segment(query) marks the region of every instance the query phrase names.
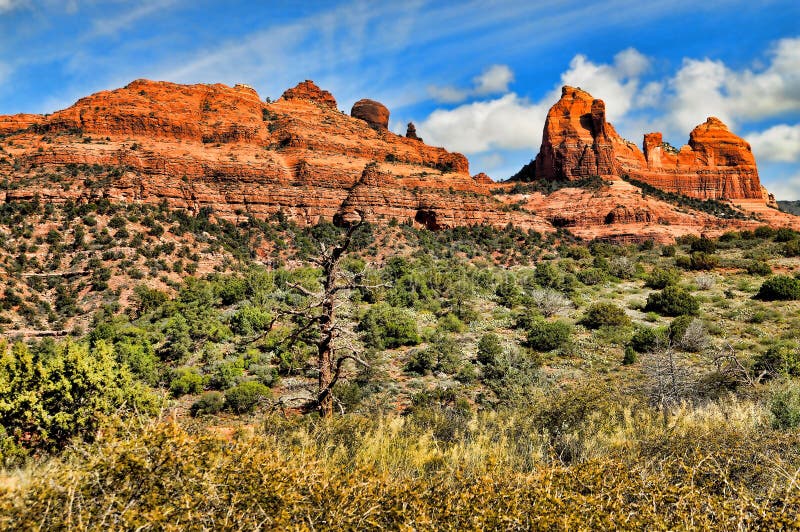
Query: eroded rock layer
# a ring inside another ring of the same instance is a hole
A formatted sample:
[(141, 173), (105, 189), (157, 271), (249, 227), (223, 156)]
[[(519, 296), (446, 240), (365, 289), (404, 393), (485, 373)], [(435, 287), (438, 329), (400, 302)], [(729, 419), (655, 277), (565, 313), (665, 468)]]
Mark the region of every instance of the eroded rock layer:
[[(105, 198), (114, 202), (162, 203), (196, 212), (206, 208), (219, 217), (235, 221), (251, 216), (263, 219), (279, 213), (301, 225), (332, 219), (344, 225), (362, 219), (372, 222), (395, 220), (433, 229), (478, 224), (548, 231), (564, 228), (582, 237), (667, 241), (686, 233), (717, 235), (724, 231), (763, 224), (798, 226), (797, 218), (768, 207), (748, 145), (713, 118), (693, 131), (689, 145), (674, 154), (657, 133), (646, 136), (644, 153), (620, 137), (605, 119), (605, 105), (581, 90), (567, 87), (548, 117), (541, 154), (527, 170), (537, 179), (580, 181), (600, 174), (607, 181), (599, 186), (563, 188), (549, 194), (519, 192), (512, 183), (496, 183), (483, 172), (471, 177), (465, 156), (425, 144), (411, 124), (405, 137), (385, 129), (389, 111), (383, 105), (368, 102), (353, 113), (358, 119), (340, 112), (332, 95), (308, 80), (286, 91), (276, 102), (263, 101), (251, 86), (187, 85), (139, 80), (123, 88), (87, 96), (69, 108), (47, 116), (27, 115), (0, 116), (0, 179), (8, 185), (0, 191), (0, 202), (23, 201), (38, 197), (43, 202), (88, 202)], [(740, 212), (756, 214), (751, 220), (736, 220), (695, 211), (688, 205), (669, 203), (619, 179), (624, 173), (664, 189), (698, 197), (733, 198)]]
[(528, 168), (522, 176), (528, 179), (561, 180), (580, 180), (591, 176), (612, 177), (628, 176), (664, 190), (696, 198), (721, 200), (754, 199), (769, 201), (769, 195), (761, 187), (755, 160), (748, 143), (734, 134), (718, 118), (710, 117), (691, 132), (688, 144), (676, 149), (663, 142), (661, 133), (650, 133), (644, 136), (643, 151), (634, 144), (622, 138), (606, 120), (604, 103), (579, 88), (564, 86), (561, 98), (549, 111), (545, 125), (541, 149), (532, 168)]
[[(342, 114), (332, 95), (308, 80), (285, 92), (279, 100), (267, 104), (250, 86), (187, 85), (139, 80), (123, 88), (87, 96), (68, 109), (47, 116), (21, 115), (0, 117), (0, 134), (14, 136), (0, 160), (0, 173), (15, 185), (0, 194), (0, 201), (22, 200), (36, 196), (48, 202), (85, 201), (103, 196), (114, 201), (160, 203), (197, 212), (207, 206), (218, 216), (233, 219), (250, 214), (262, 219), (280, 212), (300, 224), (311, 224), (356, 210), (372, 222), (390, 218), (437, 228), (471, 224), (514, 225), (548, 231), (550, 224), (532, 214), (508, 210), (490, 193), (486, 182), (471, 178), (466, 157), (385, 130), (383, 106), (368, 105), (374, 124)], [(84, 170), (97, 176), (87, 179)], [(372, 179), (373, 172), (384, 177)]]

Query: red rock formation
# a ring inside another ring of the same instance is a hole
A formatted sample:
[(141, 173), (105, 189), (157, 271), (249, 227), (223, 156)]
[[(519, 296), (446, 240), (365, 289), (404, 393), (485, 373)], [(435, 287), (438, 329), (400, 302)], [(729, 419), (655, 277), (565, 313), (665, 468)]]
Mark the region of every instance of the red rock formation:
[(558, 180), (577, 180), (596, 175), (603, 176), (616, 175), (611, 136), (617, 134), (605, 120), (605, 106), (602, 100), (597, 100), (581, 89), (565, 86), (562, 90), (562, 97), (549, 111), (545, 124), (541, 149), (535, 161), (535, 175), (537, 179)]
[[(673, 175), (664, 168), (692, 169), (695, 180), (680, 190), (750, 195), (756, 190), (758, 197), (739, 200), (742, 207), (774, 225), (797, 225), (797, 219), (767, 207), (752, 162), (752, 183), (737, 179), (753, 158), (725, 128), (713, 121), (693, 132), (691, 145), (673, 155), (656, 134), (646, 137), (645, 154), (619, 137), (606, 119), (603, 104), (582, 91), (568, 88), (548, 119), (543, 150), (534, 166), (552, 179), (578, 179), (601, 173), (613, 182), (599, 190), (565, 188), (549, 195), (514, 193), (514, 183), (494, 183), (484, 173), (471, 177), (465, 156), (426, 145), (412, 136), (404, 137), (339, 112), (333, 96), (307, 81), (288, 91), (276, 102), (266, 104), (252, 88), (242, 85), (186, 85), (138, 80), (123, 88), (90, 95), (69, 108), (47, 116), (30, 115), (0, 116), (0, 132), (10, 136), (0, 155), (0, 173), (15, 183), (0, 195), (0, 201), (26, 200), (37, 196), (44, 202), (93, 201), (102, 196), (116, 202), (162, 203), (196, 212), (209, 206), (217, 216), (235, 221), (246, 215), (263, 218), (280, 213), (302, 225), (333, 219), (347, 224), (362, 216), (373, 222), (395, 218), (434, 229), (474, 224), (507, 225), (546, 232), (563, 226), (579, 236), (668, 240), (684, 233), (715, 232), (763, 223), (724, 220), (641, 195), (641, 190), (614, 177), (626, 170), (641, 180)], [(706, 187), (701, 179), (718, 179)]]
[[(171, 206), (195, 211), (210, 206), (217, 216), (232, 219), (247, 214), (262, 218), (281, 212), (298, 223), (308, 224), (356, 209), (364, 211), (371, 222), (390, 218), (427, 224), (435, 217), (437, 227), (484, 223), (503, 227), (508, 223), (547, 231), (548, 222), (523, 212), (504, 210), (502, 202), (490, 194), (486, 185), (471, 178), (466, 157), (379, 129), (339, 112), (331, 95), (307, 81), (288, 91), (276, 103), (264, 103), (252, 88), (241, 85), (186, 85), (138, 80), (121, 89), (101, 92), (80, 100), (74, 106), (49, 116), (0, 117), (15, 140), (6, 148), (19, 170), (13, 171), (11, 157), (0, 158), (0, 171), (21, 181), (4, 199), (10, 201), (28, 199), (38, 195), (44, 202), (83, 201), (102, 196), (121, 202), (167, 203)], [(100, 175), (72, 175), (65, 166), (103, 169)], [(387, 177), (375, 188), (370, 174), (361, 175), (368, 164)], [(60, 176), (57, 184), (44, 178), (45, 172)], [(96, 181), (103, 185), (87, 187), (86, 183)]]
[(390, 114), (389, 110), (382, 104), (376, 101), (368, 99), (362, 99), (354, 103), (350, 113), (352, 117), (363, 120), (375, 128), (384, 129), (388, 129), (389, 118)]
[(476, 182), (487, 185), (494, 185), (495, 182), (486, 174), (482, 172), (479, 173), (473, 176), (473, 178)]
[(43, 117), (39, 115), (27, 114), (18, 114), (7, 116), (0, 115), (0, 135), (5, 135), (19, 132), (44, 121)]
[(290, 89), (288, 89), (282, 94), (281, 99), (286, 100), (309, 100), (323, 105), (333, 109), (337, 109), (337, 103), (332, 94), (328, 91), (320, 89), (312, 80), (307, 80)]
[(578, 180), (594, 175), (609, 177), (626, 175), (664, 190), (702, 199), (764, 199), (754, 158), (748, 143), (732, 133), (719, 119), (712, 117), (691, 132), (689, 144), (677, 150), (664, 143), (660, 133), (649, 133), (644, 136), (643, 153), (632, 143), (620, 137), (606, 120), (604, 103), (581, 89), (565, 86), (560, 100), (550, 109), (545, 126), (542, 145), (531, 176), (529, 172), (521, 177), (551, 180)]
[(417, 135), (416, 128), (413, 122), (409, 122), (407, 126), (406, 137), (407, 138), (421, 142), (423, 142), (423, 139)]

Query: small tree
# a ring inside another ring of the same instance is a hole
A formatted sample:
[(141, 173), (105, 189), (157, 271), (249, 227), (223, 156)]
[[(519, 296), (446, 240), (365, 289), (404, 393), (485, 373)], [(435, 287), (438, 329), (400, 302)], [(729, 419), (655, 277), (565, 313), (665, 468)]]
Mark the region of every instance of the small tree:
[(581, 321), (582, 324), (591, 329), (595, 329), (604, 326), (623, 326), (630, 325), (630, 319), (622, 308), (612, 303), (601, 302), (592, 304), (587, 310)]
[(784, 275), (776, 275), (764, 281), (757, 295), (758, 299), (769, 300), (795, 300), (800, 299), (800, 280)]
[(699, 310), (699, 302), (686, 290), (676, 286), (668, 286), (660, 292), (655, 292), (649, 295), (645, 309), (647, 311), (653, 311), (666, 316), (693, 315), (697, 314)]

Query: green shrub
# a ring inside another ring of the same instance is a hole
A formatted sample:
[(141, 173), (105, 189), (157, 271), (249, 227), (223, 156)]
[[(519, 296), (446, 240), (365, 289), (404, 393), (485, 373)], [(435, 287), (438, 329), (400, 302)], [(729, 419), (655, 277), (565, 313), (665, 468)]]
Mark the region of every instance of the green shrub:
[(659, 329), (650, 327), (638, 327), (632, 337), (629, 346), (635, 351), (639, 353), (651, 352), (661, 345), (665, 344), (665, 336), (663, 331)]
[(248, 305), (239, 309), (231, 318), (231, 327), (235, 333), (246, 335), (250, 335), (263, 332), (268, 329), (272, 322), (273, 315), (264, 308), (259, 306)]
[(686, 351), (695, 352), (699, 352), (708, 345), (709, 340), (709, 336), (707, 331), (701, 320), (689, 315), (681, 315), (672, 320), (668, 329), (668, 335), (671, 342), (677, 347)]
[(680, 280), (681, 274), (676, 268), (663, 268), (655, 267), (647, 277), (645, 282), (645, 286), (656, 289), (662, 289), (667, 286), (677, 284)]
[(538, 286), (549, 288), (556, 288), (561, 284), (562, 278), (562, 273), (556, 265), (552, 262), (539, 262), (536, 266), (534, 274), (534, 280)]
[(550, 351), (563, 346), (569, 342), (572, 331), (572, 327), (569, 323), (562, 321), (548, 321), (543, 318), (538, 318), (533, 320), (527, 332), (527, 345), (539, 351)]
[(796, 239), (800, 238), (800, 233), (790, 228), (784, 227), (777, 230), (774, 237), (774, 242), (789, 242)]
[(450, 335), (442, 334), (437, 334), (432, 340), (430, 346), (414, 353), (406, 365), (406, 370), (413, 373), (417, 373), (423, 375), (433, 372), (442, 372), (448, 374), (455, 374), (460, 369), (462, 360), (462, 353), (459, 345)]
[(179, 368), (175, 370), (175, 374), (170, 384), (170, 391), (174, 397), (180, 397), (189, 394), (196, 394), (202, 392), (204, 387), (204, 378), (196, 368), (191, 367), (187, 368)]
[(754, 360), (753, 370), (756, 375), (763, 375), (768, 379), (783, 376), (790, 376), (795, 377), (800, 376), (800, 349), (796, 344), (790, 343), (782, 343), (771, 346), (766, 352), (757, 355)]
[(625, 347), (623, 359), (622, 364), (625, 365), (631, 365), (637, 362), (638, 357), (636, 352), (633, 347), (629, 345)]
[(699, 302), (689, 292), (682, 288), (675, 286), (668, 286), (661, 291), (652, 293), (648, 297), (645, 311), (653, 311), (665, 316), (696, 315), (699, 311)]
[(58, 345), (52, 342), (33, 348), (19, 342), (9, 348), (5, 341), (0, 340), (0, 426), (19, 448), (42, 449), (52, 451), (60, 450), (75, 437), (91, 440), (96, 435), (104, 416), (115, 414), (152, 413), (157, 409), (159, 401), (149, 389), (135, 380), (124, 364), (118, 364), (112, 347), (103, 340), (98, 340), (91, 348), (85, 343), (64, 342)]
[(784, 255), (788, 257), (795, 257), (800, 256), (800, 239), (795, 239), (785, 243), (782, 250)]
[(235, 413), (248, 413), (253, 411), (258, 404), (267, 399), (271, 398), (272, 394), (271, 390), (259, 381), (247, 381), (225, 391), (225, 401), (226, 407)]
[(768, 263), (763, 261), (754, 260), (747, 263), (746, 268), (747, 273), (753, 275), (766, 276), (772, 274), (772, 269)]
[(672, 320), (667, 330), (669, 339), (672, 342), (676, 342), (683, 337), (689, 326), (695, 318), (693, 316), (684, 314), (676, 317)]
[(369, 308), (361, 320), (358, 329), (362, 332), (365, 345), (379, 349), (395, 348), (401, 346), (416, 345), (420, 342), (416, 320), (408, 311), (394, 307), (384, 303), (380, 303)]
[(578, 280), (585, 285), (590, 286), (596, 285), (605, 282), (607, 279), (607, 275), (605, 271), (599, 268), (592, 267), (579, 271), (577, 275)]
[(716, 250), (716, 243), (712, 240), (703, 236), (696, 240), (692, 241), (690, 248), (692, 252), (714, 253)]
[(781, 429), (794, 429), (800, 426), (800, 387), (794, 383), (790, 383), (772, 393), (769, 403), (769, 408), (773, 417), (772, 424), (774, 428)]
[(720, 259), (715, 255), (704, 252), (694, 252), (691, 256), (689, 265), (691, 270), (712, 270), (719, 266)]
[(216, 363), (211, 370), (209, 378), (209, 386), (218, 390), (224, 390), (232, 387), (239, 383), (243, 376), (244, 372), (244, 359), (237, 357), (230, 357), (222, 361)]
[(464, 323), (453, 313), (448, 313), (439, 320), (437, 326), (440, 330), (450, 332), (463, 332), (465, 328)]
[(795, 300), (800, 299), (800, 280), (784, 275), (777, 275), (764, 281), (756, 297), (763, 300)]
[(202, 394), (200, 398), (196, 402), (191, 405), (190, 410), (191, 415), (194, 416), (206, 414), (215, 414), (221, 411), (224, 406), (224, 395), (218, 391), (209, 391)]
[(584, 316), (581, 320), (582, 324), (591, 329), (596, 329), (605, 326), (626, 326), (631, 324), (630, 318), (626, 315), (624, 309), (615, 304), (602, 302), (592, 304), (587, 310)]
[(766, 239), (771, 238), (776, 234), (776, 230), (769, 226), (763, 225), (765, 226), (760, 226), (755, 229), (753, 233), (755, 237), (760, 238)]
[(493, 364), (502, 353), (503, 349), (500, 337), (494, 333), (487, 333), (480, 338), (477, 351), (477, 361), (483, 364)]

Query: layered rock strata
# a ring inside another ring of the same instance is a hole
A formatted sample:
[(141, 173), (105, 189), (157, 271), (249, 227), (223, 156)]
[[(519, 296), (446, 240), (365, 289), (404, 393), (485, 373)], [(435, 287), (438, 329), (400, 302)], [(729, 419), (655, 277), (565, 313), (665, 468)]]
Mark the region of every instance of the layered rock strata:
[[(367, 108), (378, 111), (371, 123), (339, 112), (334, 97), (308, 80), (285, 92), (276, 102), (266, 103), (250, 86), (186, 85), (138, 80), (121, 89), (101, 92), (82, 99), (69, 108), (48, 116), (26, 115), (0, 117), (0, 130), (14, 138), (0, 155), (0, 174), (15, 184), (0, 193), (0, 201), (19, 201), (36, 197), (48, 202), (91, 201), (104, 197), (117, 202), (162, 203), (196, 212), (209, 207), (217, 216), (234, 220), (247, 215), (266, 218), (279, 212), (300, 224), (313, 224), (354, 208), (373, 221), (395, 219), (436, 228), (475, 224), (514, 225), (544, 230), (552, 227), (536, 215), (504, 209), (503, 203), (489, 193), (488, 184), (471, 178), (466, 157), (385, 130), (389, 112), (373, 105)], [(372, 171), (384, 176), (379, 187), (373, 186)]]
[[(279, 213), (301, 225), (329, 219), (345, 225), (361, 218), (371, 222), (395, 220), (433, 229), (478, 224), (517, 227), (545, 232), (563, 228), (586, 238), (669, 240), (686, 233), (711, 235), (764, 223), (797, 226), (797, 218), (768, 207), (749, 147), (714, 118), (691, 133), (690, 144), (675, 153), (656, 133), (646, 136), (644, 153), (620, 137), (605, 119), (605, 105), (579, 89), (567, 88), (548, 116), (542, 151), (526, 171), (536, 179), (576, 182), (600, 174), (609, 182), (597, 188), (563, 187), (549, 194), (519, 192), (513, 183), (496, 183), (483, 172), (470, 177), (468, 160), (462, 155), (424, 144), (410, 123), (405, 137), (387, 130), (389, 111), (376, 102), (354, 109), (354, 118), (339, 111), (332, 95), (308, 80), (286, 91), (276, 102), (265, 102), (247, 85), (186, 85), (138, 80), (123, 88), (87, 96), (69, 108), (46, 116), (32, 115), (0, 116), (0, 178), (9, 184), (0, 193), (0, 203), (36, 199), (47, 202), (89, 202), (104, 198), (116, 202), (162, 203), (194, 212), (209, 208), (217, 217), (238, 221), (250, 216), (264, 219)], [(618, 178), (624, 173), (662, 188), (700, 197), (730, 198), (734, 205), (756, 217), (750, 221), (723, 219), (661, 200)]]
[(661, 133), (649, 133), (644, 136), (643, 150), (620, 136), (606, 119), (605, 103), (579, 88), (564, 86), (560, 100), (549, 111), (545, 125), (541, 149), (532, 166), (527, 168), (520, 176), (529, 179), (580, 181), (591, 176), (612, 177), (626, 176), (649, 184), (663, 190), (701, 199), (730, 200), (748, 199), (770, 201), (769, 195), (761, 186), (755, 161), (749, 144), (734, 134), (718, 118), (710, 117), (691, 132), (688, 144), (677, 150), (664, 142)]

